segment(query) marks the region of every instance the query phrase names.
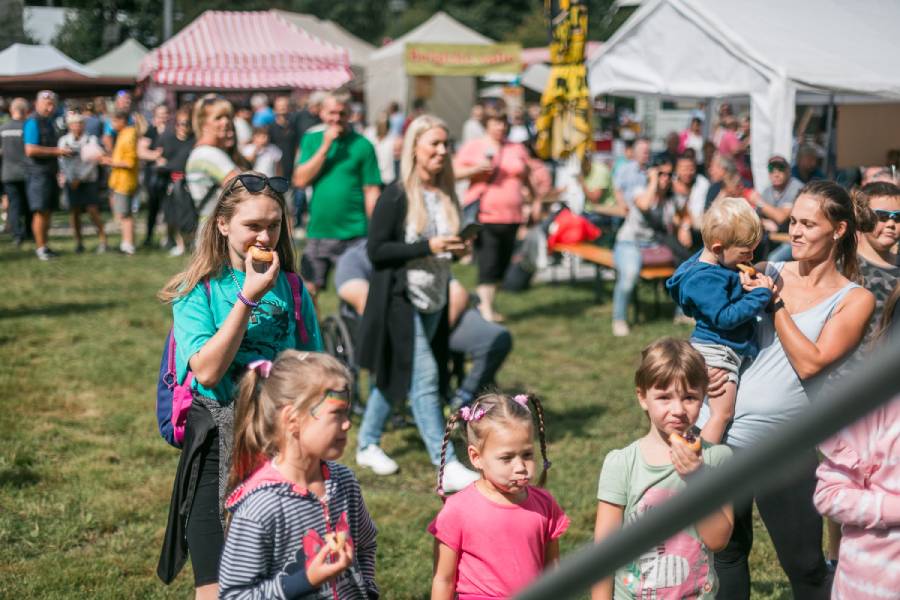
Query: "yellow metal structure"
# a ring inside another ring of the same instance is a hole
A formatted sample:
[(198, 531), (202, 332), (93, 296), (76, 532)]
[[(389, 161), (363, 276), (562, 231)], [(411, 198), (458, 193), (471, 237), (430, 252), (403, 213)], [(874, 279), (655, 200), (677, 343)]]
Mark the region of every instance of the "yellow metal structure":
[(537, 121), (536, 151), (541, 158), (563, 159), (574, 153), (581, 158), (589, 151), (592, 140), (590, 95), (586, 76), (585, 51), (588, 23), (587, 0), (545, 0), (545, 12), (549, 20), (551, 41), (550, 46), (551, 71), (541, 99), (541, 114)]

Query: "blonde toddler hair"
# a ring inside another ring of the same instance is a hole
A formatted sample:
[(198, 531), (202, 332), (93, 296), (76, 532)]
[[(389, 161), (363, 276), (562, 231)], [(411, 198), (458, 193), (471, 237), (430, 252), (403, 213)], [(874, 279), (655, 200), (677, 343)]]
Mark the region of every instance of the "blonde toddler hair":
[(747, 201), (741, 198), (727, 197), (715, 201), (706, 212), (703, 218), (701, 232), (704, 245), (709, 250), (714, 243), (721, 243), (726, 249), (734, 246), (749, 247), (754, 247), (759, 244), (763, 234), (762, 224), (759, 217)]

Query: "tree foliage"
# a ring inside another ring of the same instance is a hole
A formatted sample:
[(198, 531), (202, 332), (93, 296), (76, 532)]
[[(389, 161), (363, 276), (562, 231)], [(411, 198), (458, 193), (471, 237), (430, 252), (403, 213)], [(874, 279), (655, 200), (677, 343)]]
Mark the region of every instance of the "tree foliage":
[[(543, 15), (543, 0), (328, 0), (173, 0), (176, 32), (207, 10), (263, 10), (275, 8), (311, 14), (334, 22), (356, 35), (376, 45), (381, 45), (386, 38), (396, 38), (425, 21), (438, 10), (442, 10), (469, 27), (491, 38), (502, 41), (519, 41), (524, 46), (538, 46), (547, 44), (547, 27)], [(161, 0), (63, 0), (62, 6), (80, 9), (76, 16), (67, 21), (54, 43), (63, 52), (82, 62), (96, 58), (131, 36), (150, 48), (161, 42), (162, 20)], [(614, 13), (613, 0), (589, 0), (590, 18), (589, 39), (606, 39), (621, 22), (622, 12)], [(22, 0), (0, 0), (0, 7), (12, 3)]]

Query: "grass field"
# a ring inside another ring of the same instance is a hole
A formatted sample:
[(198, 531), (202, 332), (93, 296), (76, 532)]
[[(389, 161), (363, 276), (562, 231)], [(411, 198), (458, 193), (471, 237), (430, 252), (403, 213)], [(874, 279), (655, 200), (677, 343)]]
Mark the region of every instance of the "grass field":
[[(53, 240), (65, 256), (52, 263), (38, 263), (31, 251), (16, 251), (6, 239), (0, 241), (0, 269), (4, 285), (0, 304), (0, 598), (189, 598), (193, 586), (189, 566), (170, 588), (156, 578), (155, 571), (178, 454), (157, 435), (154, 409), (156, 377), (161, 348), (171, 321), (171, 310), (155, 301), (155, 291), (184, 263), (157, 250), (129, 258), (117, 254), (75, 256), (67, 239)], [(610, 333), (610, 305), (596, 305), (590, 286), (542, 286), (520, 295), (502, 294), (498, 302), (514, 335), (514, 350), (499, 378), (504, 389), (534, 391), (545, 397), (552, 469), (548, 486), (573, 521), (562, 541), (562, 555), (590, 539), (594, 520), (596, 481), (605, 453), (644, 434), (645, 422), (633, 396), (631, 380), (640, 348), (653, 339), (668, 334), (687, 336), (688, 329), (670, 325), (671, 305), (664, 305), (660, 318), (643, 323), (628, 339), (614, 339)], [(378, 525), (378, 580), (385, 600), (427, 598), (430, 587), (431, 539), (424, 529), (441, 505), (433, 490), (433, 473), (414, 427), (387, 432), (383, 447), (402, 464), (400, 475), (381, 479), (364, 470), (358, 473), (369, 509)], [(758, 526), (752, 562), (755, 598), (791, 598), (765, 530)], [(322, 316), (335, 307), (334, 295), (326, 294), (321, 301)], [(463, 267), (457, 275), (470, 284), (473, 272)], [(355, 469), (351, 451), (343, 460)]]

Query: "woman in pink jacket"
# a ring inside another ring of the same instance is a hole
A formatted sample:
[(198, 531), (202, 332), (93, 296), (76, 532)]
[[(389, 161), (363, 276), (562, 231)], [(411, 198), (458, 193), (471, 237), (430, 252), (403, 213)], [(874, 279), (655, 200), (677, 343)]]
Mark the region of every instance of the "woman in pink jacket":
[[(879, 600), (898, 597), (900, 593), (900, 459), (900, 396), (898, 396), (819, 446), (824, 458), (817, 470), (818, 482), (814, 497), (815, 504), (820, 513), (840, 523), (842, 534), (838, 564), (833, 583), (832, 600)], [(900, 320), (894, 320), (900, 289), (898, 285), (885, 305), (882, 330), (894, 329), (894, 337)]]

